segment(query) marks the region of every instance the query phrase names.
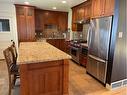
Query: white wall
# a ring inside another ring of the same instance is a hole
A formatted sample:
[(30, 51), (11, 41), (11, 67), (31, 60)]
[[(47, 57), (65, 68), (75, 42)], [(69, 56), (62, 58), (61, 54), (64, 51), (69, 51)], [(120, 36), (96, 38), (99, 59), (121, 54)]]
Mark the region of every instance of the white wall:
[(70, 8), (68, 15), (68, 28), (70, 28), (71, 30), (70, 36), (70, 40), (72, 40), (72, 11)]
[(11, 43), (11, 39), (12, 41), (13, 39), (18, 47), (17, 29), (16, 19), (16, 15), (15, 6), (13, 4), (1, 3), (0, 4), (0, 18), (9, 18), (10, 20), (10, 32), (6, 33), (1, 33), (0, 31), (0, 59), (3, 59), (4, 58), (3, 54), (3, 50), (8, 47)]

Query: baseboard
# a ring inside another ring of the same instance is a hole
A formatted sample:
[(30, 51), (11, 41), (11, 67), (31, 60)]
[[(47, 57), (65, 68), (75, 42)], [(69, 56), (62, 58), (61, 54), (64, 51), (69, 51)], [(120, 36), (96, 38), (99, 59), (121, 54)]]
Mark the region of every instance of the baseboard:
[(111, 83), (111, 85), (107, 84), (106, 83), (106, 88), (109, 90), (113, 90), (118, 89), (122, 87), (127, 87), (127, 79), (123, 79), (125, 80), (121, 80), (116, 82)]

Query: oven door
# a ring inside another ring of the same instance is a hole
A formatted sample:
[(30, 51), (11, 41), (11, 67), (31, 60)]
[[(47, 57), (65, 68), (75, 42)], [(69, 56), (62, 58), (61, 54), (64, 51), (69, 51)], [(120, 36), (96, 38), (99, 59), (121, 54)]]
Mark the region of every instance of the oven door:
[(79, 56), (80, 48), (78, 48), (71, 46), (70, 49), (70, 54), (72, 57), (72, 58), (75, 62), (79, 63)]

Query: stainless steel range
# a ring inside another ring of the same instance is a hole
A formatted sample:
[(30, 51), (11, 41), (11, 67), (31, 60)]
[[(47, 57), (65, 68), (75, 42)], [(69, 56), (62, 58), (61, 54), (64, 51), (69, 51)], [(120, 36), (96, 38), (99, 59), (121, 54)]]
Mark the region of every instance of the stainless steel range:
[(87, 41), (79, 40), (73, 40), (75, 41), (71, 41), (70, 44), (70, 55), (72, 56), (72, 60), (73, 60), (78, 63), (80, 64), (80, 60), (79, 59), (81, 51), (81, 43), (83, 43)]

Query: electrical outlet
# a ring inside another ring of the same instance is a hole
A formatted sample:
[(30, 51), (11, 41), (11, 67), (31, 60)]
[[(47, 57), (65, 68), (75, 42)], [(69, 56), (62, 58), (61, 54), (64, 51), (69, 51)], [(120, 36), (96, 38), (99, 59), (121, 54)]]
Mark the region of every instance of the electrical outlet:
[(123, 32), (119, 32), (119, 38), (122, 38), (123, 36)]

